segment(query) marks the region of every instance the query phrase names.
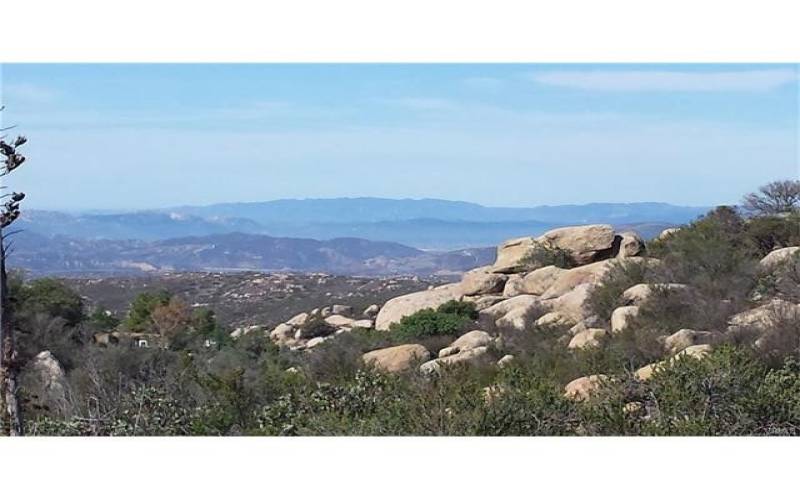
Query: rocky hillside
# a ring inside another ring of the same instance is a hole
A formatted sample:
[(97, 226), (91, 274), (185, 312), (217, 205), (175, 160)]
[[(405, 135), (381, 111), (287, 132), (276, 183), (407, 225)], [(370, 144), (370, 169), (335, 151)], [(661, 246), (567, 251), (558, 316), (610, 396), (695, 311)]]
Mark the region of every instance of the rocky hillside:
[[(408, 370), (417, 365), (422, 374), (438, 373), (443, 366), (461, 364), (510, 363), (514, 356), (506, 351), (512, 337), (536, 329), (560, 328), (564, 331), (563, 341), (570, 350), (599, 349), (610, 339), (629, 331), (644, 307), (667, 296), (671, 301), (692, 301), (699, 292), (690, 285), (662, 280), (633, 283), (619, 291), (618, 306), (612, 309), (608, 318), (599, 317), (592, 297), (611, 275), (627, 268), (655, 271), (664, 266), (660, 259), (647, 256), (645, 243), (635, 232), (616, 234), (610, 225), (590, 225), (554, 229), (539, 237), (528, 237), (506, 241), (499, 246), (494, 264), (468, 271), (460, 281), (392, 298), (379, 307), (376, 303), (362, 312), (343, 305), (338, 309), (318, 308), (294, 316), (271, 330), (270, 340), (295, 351), (312, 349), (355, 328), (389, 332), (422, 312), (436, 310), (453, 303), (469, 303), (480, 316), (480, 328), (465, 333), (437, 352), (431, 352), (423, 344), (402, 344), (364, 353), (363, 361), (391, 372)], [(682, 328), (656, 339), (666, 358), (635, 368), (635, 376), (646, 381), (659, 369), (684, 356), (699, 358), (706, 355), (718, 344), (732, 341), (745, 331), (752, 333), (752, 346), (766, 349), (776, 338), (771, 328), (778, 322), (800, 322), (800, 304), (775, 298), (728, 316), (726, 330), (711, 331)], [(576, 399), (585, 398), (607, 378), (607, 374), (587, 374), (565, 385), (565, 396)], [(762, 272), (768, 272), (800, 256), (800, 246), (775, 249), (762, 259), (759, 265)], [(677, 237), (681, 229), (676, 228), (664, 231), (655, 241), (655, 245)], [(307, 327), (320, 322), (330, 328)], [(547, 262), (561, 258), (560, 267)]]
[[(800, 435), (800, 184), (778, 183), (778, 193), (796, 192), (798, 197), (752, 214), (721, 206), (692, 223), (667, 230), (651, 240), (606, 224), (567, 226), (501, 243), (488, 264), (475, 266), (454, 280), (351, 278), (318, 274), (182, 274), (132, 279), (60, 281), (49, 279), (12, 282), (27, 414), (30, 434), (128, 435)], [(114, 297), (113, 306), (97, 300)], [(167, 282), (171, 294), (158, 291)]]
[[(639, 256), (645, 252), (645, 242), (635, 233), (616, 234), (610, 225), (592, 225), (554, 229), (537, 238), (529, 237), (506, 241), (498, 247), (496, 260), (493, 265), (473, 269), (465, 274), (461, 281), (394, 298), (386, 302), (377, 313), (374, 324), (370, 322), (369, 327), (385, 332), (404, 318), (426, 309), (433, 309), (452, 301), (465, 301), (473, 304), (484, 317), (492, 319), (496, 326), (523, 329), (533, 313), (541, 313), (541, 318), (533, 318), (541, 324), (548, 322), (568, 322), (574, 325), (585, 325), (592, 320), (585, 317), (585, 303), (590, 287), (615, 263), (626, 259), (638, 263), (655, 261)], [(316, 315), (318, 311), (313, 311), (293, 319), (274, 330), (271, 336), (279, 344), (299, 349), (307, 346), (302, 331), (303, 321)], [(540, 266), (531, 256), (541, 249), (551, 253), (562, 252), (576, 267), (564, 269), (551, 265)], [(344, 333), (355, 320), (338, 316), (331, 320), (323, 315), (323, 319)]]
[(393, 277), (389, 278), (338, 276), (321, 273), (271, 273), (249, 272), (223, 273), (191, 272), (171, 272), (167, 273), (132, 277), (66, 278), (62, 281), (83, 297), (89, 310), (99, 307), (117, 317), (124, 317), (130, 305), (138, 294), (154, 290), (165, 290), (175, 295), (194, 308), (212, 308), (221, 322), (234, 328), (257, 324), (272, 328), (283, 318), (313, 309), (319, 305), (347, 304), (360, 311), (376, 301), (382, 302), (398, 295), (422, 290), (443, 284), (441, 280), (425, 280), (414, 277)]

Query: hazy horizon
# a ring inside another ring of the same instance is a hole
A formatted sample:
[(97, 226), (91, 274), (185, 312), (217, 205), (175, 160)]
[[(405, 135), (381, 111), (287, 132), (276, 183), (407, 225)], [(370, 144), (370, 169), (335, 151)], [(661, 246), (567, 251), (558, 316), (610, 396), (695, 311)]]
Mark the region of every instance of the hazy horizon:
[(0, 100), (7, 106), (1, 120), (30, 138), (25, 152), (30, 164), (14, 178), (13, 189), (28, 192), (27, 208), (68, 211), (122, 211), (285, 199), (363, 197), (465, 201), (489, 207), (526, 207), (568, 204), (658, 202), (684, 206), (707, 206), (738, 203), (742, 195), (773, 179), (798, 178), (798, 65), (494, 64), (140, 64), (48, 64), (30, 65), (4, 64)]
[(627, 202), (597, 202), (550, 204), (535, 204), (523, 206), (510, 206), (490, 205), (462, 200), (453, 200), (438, 198), (413, 198), (409, 197), (399, 198), (392, 198), (361, 196), (342, 196), (340, 197), (318, 198), (283, 198), (264, 200), (244, 200), (232, 202), (220, 202), (198, 205), (189, 204), (151, 207), (133, 207), (107, 208), (99, 207), (47, 208), (31, 207), (29, 210), (62, 212), (67, 213), (111, 213), (139, 212), (175, 210), (191, 207), (204, 207), (217, 205), (240, 204), (257, 204), (278, 202), (301, 201), (357, 200), (362, 199), (398, 201), (431, 201), (453, 203), (465, 203), (491, 209), (501, 209), (505, 208), (514, 209), (573, 206), (628, 204), (661, 204), (689, 208), (703, 208), (712, 207), (717, 205), (680, 205), (667, 202), (655, 201)]

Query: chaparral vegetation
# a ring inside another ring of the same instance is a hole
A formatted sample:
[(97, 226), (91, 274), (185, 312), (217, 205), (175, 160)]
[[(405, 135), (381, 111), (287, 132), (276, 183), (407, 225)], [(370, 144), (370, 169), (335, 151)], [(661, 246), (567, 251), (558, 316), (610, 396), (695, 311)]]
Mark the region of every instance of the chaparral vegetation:
[(246, 326), (223, 324), (212, 307), (164, 290), (152, 290), (136, 297), (122, 316), (90, 303), (61, 280), (11, 274), (9, 292), (17, 343), (24, 431), (29, 435), (124, 436), (175, 435), (604, 435), (800, 435), (800, 182), (786, 181), (771, 184), (746, 197), (741, 207), (718, 207), (689, 224), (668, 230), (651, 240), (604, 225), (566, 227), (500, 244), (495, 264), (464, 273), (461, 281), (401, 295), (380, 304), (321, 303), (298, 314)]

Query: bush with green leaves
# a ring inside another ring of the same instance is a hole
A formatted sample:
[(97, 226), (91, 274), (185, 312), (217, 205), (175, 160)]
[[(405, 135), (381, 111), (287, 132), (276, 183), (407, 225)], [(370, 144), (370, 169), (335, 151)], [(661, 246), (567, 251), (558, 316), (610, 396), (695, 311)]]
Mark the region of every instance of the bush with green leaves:
[(659, 245), (651, 245), (649, 251), (651, 256), (658, 258), (662, 261), (659, 276), (662, 282), (679, 283), (690, 285), (708, 298), (718, 300), (744, 298), (755, 285), (757, 260), (753, 257), (752, 247), (747, 239), (743, 236), (746, 224), (743, 218), (732, 208), (722, 206), (672, 235)]
[(97, 306), (87, 319), (88, 324), (92, 329), (103, 332), (112, 331), (118, 327), (121, 321), (110, 312), (102, 307)]
[[(189, 316), (185, 342), (171, 342), (168, 349), (139, 349), (123, 344), (101, 347), (88, 341), (96, 330), (111, 327), (97, 310), (89, 319), (78, 313), (78, 301), (56, 281), (25, 282), (15, 278), (11, 284), (20, 339), (20, 360), (23, 365), (44, 348), (52, 351), (65, 367), (69, 406), (60, 413), (39, 407), (26, 381), (21, 389), (29, 433), (44, 435), (694, 435), (800, 435), (800, 319), (790, 311), (784, 316), (770, 316), (766, 325), (728, 329), (729, 317), (776, 297), (800, 303), (800, 256), (769, 271), (758, 268), (758, 260), (775, 246), (798, 245), (798, 214), (743, 216), (735, 209), (721, 206), (671, 236), (649, 245), (649, 254), (661, 260), (657, 267), (627, 260), (614, 264), (589, 295), (590, 312), (607, 321), (628, 287), (641, 283), (684, 283), (690, 288), (678, 291), (656, 285), (628, 328), (605, 339), (601, 348), (571, 350), (567, 345), (572, 335), (567, 325), (534, 325), (524, 331), (505, 331), (487, 323), (483, 329), (497, 335), (498, 351), (514, 355), (514, 361), (500, 368), (495, 364), (445, 366), (437, 377), (426, 377), (417, 370), (388, 374), (365, 368), (361, 360), (364, 352), (404, 343), (421, 343), (433, 354), (465, 332), (480, 325), (473, 303), (453, 301), (406, 317), (385, 332), (359, 328), (337, 334), (321, 317), (312, 318), (303, 328), (313, 336), (328, 336), (325, 342), (309, 350), (294, 350), (273, 344), (262, 330), (231, 340), (210, 309), (197, 309)], [(645, 382), (633, 375), (639, 367), (665, 359), (663, 337), (684, 327), (721, 333), (713, 351), (701, 360), (685, 356), (660, 368)], [(154, 311), (170, 302), (168, 292), (140, 294), (131, 306), (125, 326), (136, 331), (152, 331)], [(609, 376), (587, 401), (571, 401), (562, 393), (567, 382), (592, 373)], [(534, 251), (535, 265), (572, 266), (568, 254), (545, 246)], [(209, 349), (204, 340), (219, 338), (219, 345)]]
[(490, 404), (486, 404), (475, 428), (475, 434), (490, 436), (558, 436), (575, 434), (578, 417), (578, 405), (564, 398), (562, 386), (551, 379), (542, 377), (537, 373), (516, 365), (501, 371), (495, 382)]
[(83, 303), (81, 296), (57, 279), (49, 278), (42, 278), (26, 283), (21, 283), (11, 292), (14, 302), (15, 315), (21, 320), (38, 315), (62, 318), (68, 326), (74, 326), (80, 323), (84, 318)]
[(48, 436), (171, 436), (192, 434), (193, 407), (173, 398), (163, 389), (152, 386), (137, 386), (121, 396), (114, 411), (103, 415), (94, 415), (88, 418), (59, 419), (47, 416), (32, 419), (26, 422), (26, 433), (30, 435)]
[(635, 285), (652, 281), (653, 271), (648, 263), (630, 260), (622, 260), (611, 265), (608, 271), (590, 291), (587, 304), (589, 311), (603, 321), (608, 322), (614, 310), (623, 305), (622, 295), (624, 291)]
[(649, 409), (650, 419), (642, 428), (643, 433), (661, 435), (800, 435), (800, 365), (795, 361), (788, 361), (781, 369), (771, 370), (757, 359), (753, 354), (741, 348), (722, 347), (700, 360), (685, 356), (654, 375), (647, 383), (646, 397), (642, 403)]
[(127, 316), (123, 322), (123, 326), (130, 331), (135, 332), (140, 332), (151, 331), (154, 327), (151, 317), (152, 312), (159, 306), (167, 306), (172, 298), (172, 294), (165, 290), (161, 290), (153, 292), (144, 292), (139, 294), (133, 301), (130, 306)]
[(577, 263), (573, 257), (569, 252), (550, 243), (533, 241), (531, 248), (521, 262), (522, 267), (531, 270), (552, 265), (564, 269), (576, 267)]
[(768, 298), (778, 298), (796, 303), (800, 303), (800, 251), (790, 256), (784, 261), (762, 271), (753, 290), (752, 297), (757, 300)]
[(390, 334), (395, 340), (403, 342), (437, 336), (455, 336), (466, 332), (468, 327), (472, 325), (477, 316), (473, 304), (454, 301), (450, 301), (441, 305), (437, 310), (431, 309), (424, 309), (403, 318), (398, 322), (391, 325)]
[(474, 303), (470, 302), (452, 300), (443, 304), (437, 308), (437, 312), (445, 314), (452, 314), (470, 319), (471, 320), (477, 320), (479, 316)]
[(747, 239), (753, 254), (757, 258), (761, 258), (775, 249), (793, 246), (800, 246), (800, 213), (796, 212), (782, 216), (773, 216), (755, 217), (747, 220), (742, 236)]
[(333, 326), (326, 322), (322, 315), (315, 315), (308, 318), (303, 324), (301, 328), (305, 337), (309, 338), (316, 337), (323, 337), (331, 335), (336, 331), (336, 327)]

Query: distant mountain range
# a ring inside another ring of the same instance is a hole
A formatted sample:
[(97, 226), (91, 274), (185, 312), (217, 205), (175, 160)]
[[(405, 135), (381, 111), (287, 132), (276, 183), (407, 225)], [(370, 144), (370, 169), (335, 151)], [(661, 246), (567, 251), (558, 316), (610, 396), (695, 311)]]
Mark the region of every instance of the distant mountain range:
[(626, 228), (640, 227), (654, 231), (664, 227), (688, 222), (708, 211), (708, 207), (685, 207), (659, 203), (598, 203), (583, 205), (542, 206), (527, 208), (509, 208), (487, 207), (472, 203), (430, 199), (337, 198), (329, 199), (282, 200), (252, 203), (232, 203), (113, 214), (69, 214), (61, 212), (27, 211), (18, 227), (46, 236), (62, 235), (72, 238), (140, 239), (148, 241), (189, 236), (202, 236), (235, 232), (295, 238), (330, 239), (351, 237), (394, 242), (425, 249), (448, 250), (473, 246), (494, 246), (499, 241), (513, 237), (540, 233), (557, 226), (593, 223), (607, 223)]
[(446, 221), (505, 222), (537, 221), (541, 223), (560, 224), (565, 222), (576, 223), (627, 223), (647, 221), (658, 221), (668, 223), (682, 223), (706, 212), (708, 207), (686, 207), (660, 203), (595, 203), (580, 205), (537, 206), (526, 208), (488, 207), (473, 203), (433, 199), (391, 199), (362, 197), (357, 198), (309, 199), (293, 199), (246, 203), (228, 203), (203, 206), (186, 206), (169, 209), (170, 212), (207, 217), (225, 217), (249, 219), (264, 226), (275, 224), (403, 221), (418, 219), (436, 219)]
[(15, 228), (24, 230), (16, 238), (11, 264), (39, 274), (78, 274), (190, 270), (267, 270), (312, 271), (365, 275), (454, 273), (492, 262), (497, 243), (513, 237), (540, 234), (554, 227), (593, 223), (609, 223), (621, 230), (635, 230), (648, 239), (667, 227), (686, 223), (708, 211), (707, 207), (682, 207), (662, 203), (596, 204), (509, 208), (487, 207), (471, 203), (424, 199), (340, 198), (332, 199), (282, 200), (256, 203), (235, 203), (111, 214), (91, 213), (71, 214), (62, 212), (27, 210)]
[(129, 274), (172, 271), (241, 271), (245, 270), (319, 272), (347, 275), (428, 275), (457, 273), (493, 262), (495, 257), (495, 247), (468, 249), (446, 252), (427, 252), (396, 243), (378, 242), (355, 238), (339, 238), (325, 241), (294, 238), (278, 238), (262, 235), (232, 233), (151, 241), (133, 240), (75, 239), (58, 236), (47, 237), (32, 233), (21, 233), (15, 236), (13, 252), (9, 258), (11, 265), (37, 275), (84, 275)]

